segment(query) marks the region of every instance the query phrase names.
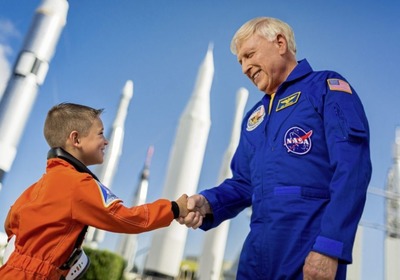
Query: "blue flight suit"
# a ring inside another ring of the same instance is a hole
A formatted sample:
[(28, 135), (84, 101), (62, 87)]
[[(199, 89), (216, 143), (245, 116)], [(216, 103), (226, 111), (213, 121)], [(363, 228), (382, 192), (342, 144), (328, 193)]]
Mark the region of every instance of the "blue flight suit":
[(249, 233), (243, 246), (240, 258), (237, 279), (302, 279), (302, 269), (306, 257), (311, 250), (337, 258), (339, 263), (336, 279), (345, 279), (346, 265), (352, 262), (352, 249), (358, 223), (361, 217), (366, 198), (366, 194), (372, 171), (369, 146), (369, 125), (361, 101), (356, 93), (340, 74), (330, 71), (314, 71), (306, 60), (301, 60), (284, 83), (280, 85), (273, 98), (266, 94), (246, 115), (243, 121), (240, 140), (231, 164), (233, 175), (219, 186), (201, 192), (209, 202), (213, 211), (213, 215), (205, 219), (201, 227), (204, 231), (217, 226), (223, 221), (232, 218), (247, 207), (252, 206), (252, 213)]

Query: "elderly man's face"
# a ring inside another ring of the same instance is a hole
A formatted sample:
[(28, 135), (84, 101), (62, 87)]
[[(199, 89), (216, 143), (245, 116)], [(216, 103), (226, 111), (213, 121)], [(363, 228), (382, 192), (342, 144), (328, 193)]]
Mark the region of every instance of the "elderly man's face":
[(254, 34), (237, 46), (237, 57), (240, 64), (241, 64), (243, 73), (248, 76), (251, 81), (256, 85), (259, 90), (267, 94), (271, 94), (274, 93), (285, 78), (283, 74), (285, 67), (285, 62), (282, 55), (286, 50), (286, 44), (284, 50), (282, 46), (282, 36), (278, 37), (273, 41), (269, 41), (264, 37), (258, 34)]

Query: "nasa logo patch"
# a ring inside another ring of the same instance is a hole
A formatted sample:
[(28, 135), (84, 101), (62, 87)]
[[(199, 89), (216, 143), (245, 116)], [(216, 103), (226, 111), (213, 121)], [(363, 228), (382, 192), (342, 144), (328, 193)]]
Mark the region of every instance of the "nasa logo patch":
[(101, 195), (104, 206), (106, 207), (110, 206), (113, 202), (117, 201), (121, 201), (121, 199), (119, 198), (110, 191), (107, 187), (100, 183), (101, 182), (96, 181), (97, 184)]
[(312, 144), (311, 137), (313, 133), (313, 131), (311, 130), (307, 132), (302, 129), (298, 127), (293, 127), (289, 129), (288, 129), (284, 137), (284, 144), (287, 149), (288, 152), (291, 152), (295, 154), (302, 155), (303, 155), (309, 152), (311, 148)]
[(260, 105), (250, 116), (247, 122), (247, 126), (246, 129), (247, 131), (251, 131), (255, 129), (264, 119), (265, 115), (265, 110), (263, 105)]

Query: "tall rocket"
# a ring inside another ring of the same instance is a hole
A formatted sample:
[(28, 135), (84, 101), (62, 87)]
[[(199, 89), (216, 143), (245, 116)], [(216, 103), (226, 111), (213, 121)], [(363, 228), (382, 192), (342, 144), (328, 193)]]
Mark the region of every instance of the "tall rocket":
[(67, 0), (43, 0), (36, 11), (29, 31), (26, 36), (25, 41), (17, 59), (0, 104), (0, 188), (6, 173), (10, 170), (16, 155), (19, 142), (35, 100), (40, 86), (43, 84), (49, 68), (49, 64), (53, 56), (61, 33), (66, 23), (67, 14), (69, 6)]
[[(220, 279), (221, 272), (226, 244), (229, 230), (230, 221), (228, 220), (222, 223), (216, 228), (206, 232), (201, 256), (200, 257), (198, 275), (197, 274), (199, 280), (216, 280)], [(239, 142), (242, 121), (245, 107), (248, 97), (248, 90), (244, 88), (240, 88), (237, 92), (236, 97), (236, 107), (232, 130), (230, 142), (225, 152), (222, 163), (218, 180), (220, 184), (224, 179), (232, 177), (232, 173), (230, 168), (230, 164)]]
[[(116, 117), (113, 123), (108, 145), (103, 163), (99, 165), (95, 172), (101, 182), (107, 187), (111, 188), (113, 178), (117, 170), (119, 159), (122, 152), (124, 133), (124, 125), (127, 114), (130, 101), (133, 95), (133, 82), (129, 79), (123, 88), (121, 97)], [(99, 243), (104, 240), (104, 231), (91, 227), (89, 227), (85, 240), (86, 245), (93, 248), (97, 248)]]
[(388, 174), (386, 203), (386, 225), (385, 248), (385, 280), (400, 279), (400, 264), (399, 266), (400, 258), (400, 128), (397, 128), (396, 133), (396, 137), (393, 152), (393, 164)]
[[(134, 265), (135, 257), (137, 250), (137, 234), (120, 234), (120, 240), (118, 246), (117, 251), (124, 259), (127, 263), (125, 270), (126, 273), (128, 273), (133, 269)], [(140, 176), (140, 180), (134, 196), (132, 206), (137, 206), (145, 204), (147, 195), (148, 189), (150, 170), (150, 165), (152, 156), (155, 148), (151, 145), (148, 149), (146, 158), (145, 163)]]
[[(211, 124), (210, 113), (210, 93), (214, 72), (213, 53), (212, 46), (210, 45), (198, 73), (197, 79), (192, 96), (180, 118), (176, 134), (175, 141), (171, 149), (166, 179), (163, 192), (163, 197), (173, 200), (179, 198), (183, 193), (194, 194), (197, 188), (209, 132)], [(160, 276), (172, 278), (178, 275), (187, 236), (187, 228), (177, 223), (173, 223), (167, 228), (156, 231), (153, 236), (152, 245), (145, 266), (145, 274), (151, 276)]]

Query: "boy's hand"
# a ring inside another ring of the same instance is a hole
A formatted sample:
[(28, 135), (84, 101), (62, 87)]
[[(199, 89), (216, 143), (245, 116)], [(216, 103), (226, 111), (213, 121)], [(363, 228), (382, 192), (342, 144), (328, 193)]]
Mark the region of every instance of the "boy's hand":
[(179, 217), (186, 217), (189, 212), (189, 210), (187, 208), (187, 202), (188, 196), (185, 194), (184, 194), (176, 200), (177, 205), (178, 203), (179, 209)]
[(177, 220), (180, 224), (185, 225), (189, 228), (191, 228), (196, 229), (202, 225), (203, 220), (207, 213), (208, 214), (212, 214), (212, 210), (207, 200), (204, 196), (199, 194), (195, 194), (188, 198), (187, 199), (187, 204), (188, 214), (185, 216), (180, 216)]

